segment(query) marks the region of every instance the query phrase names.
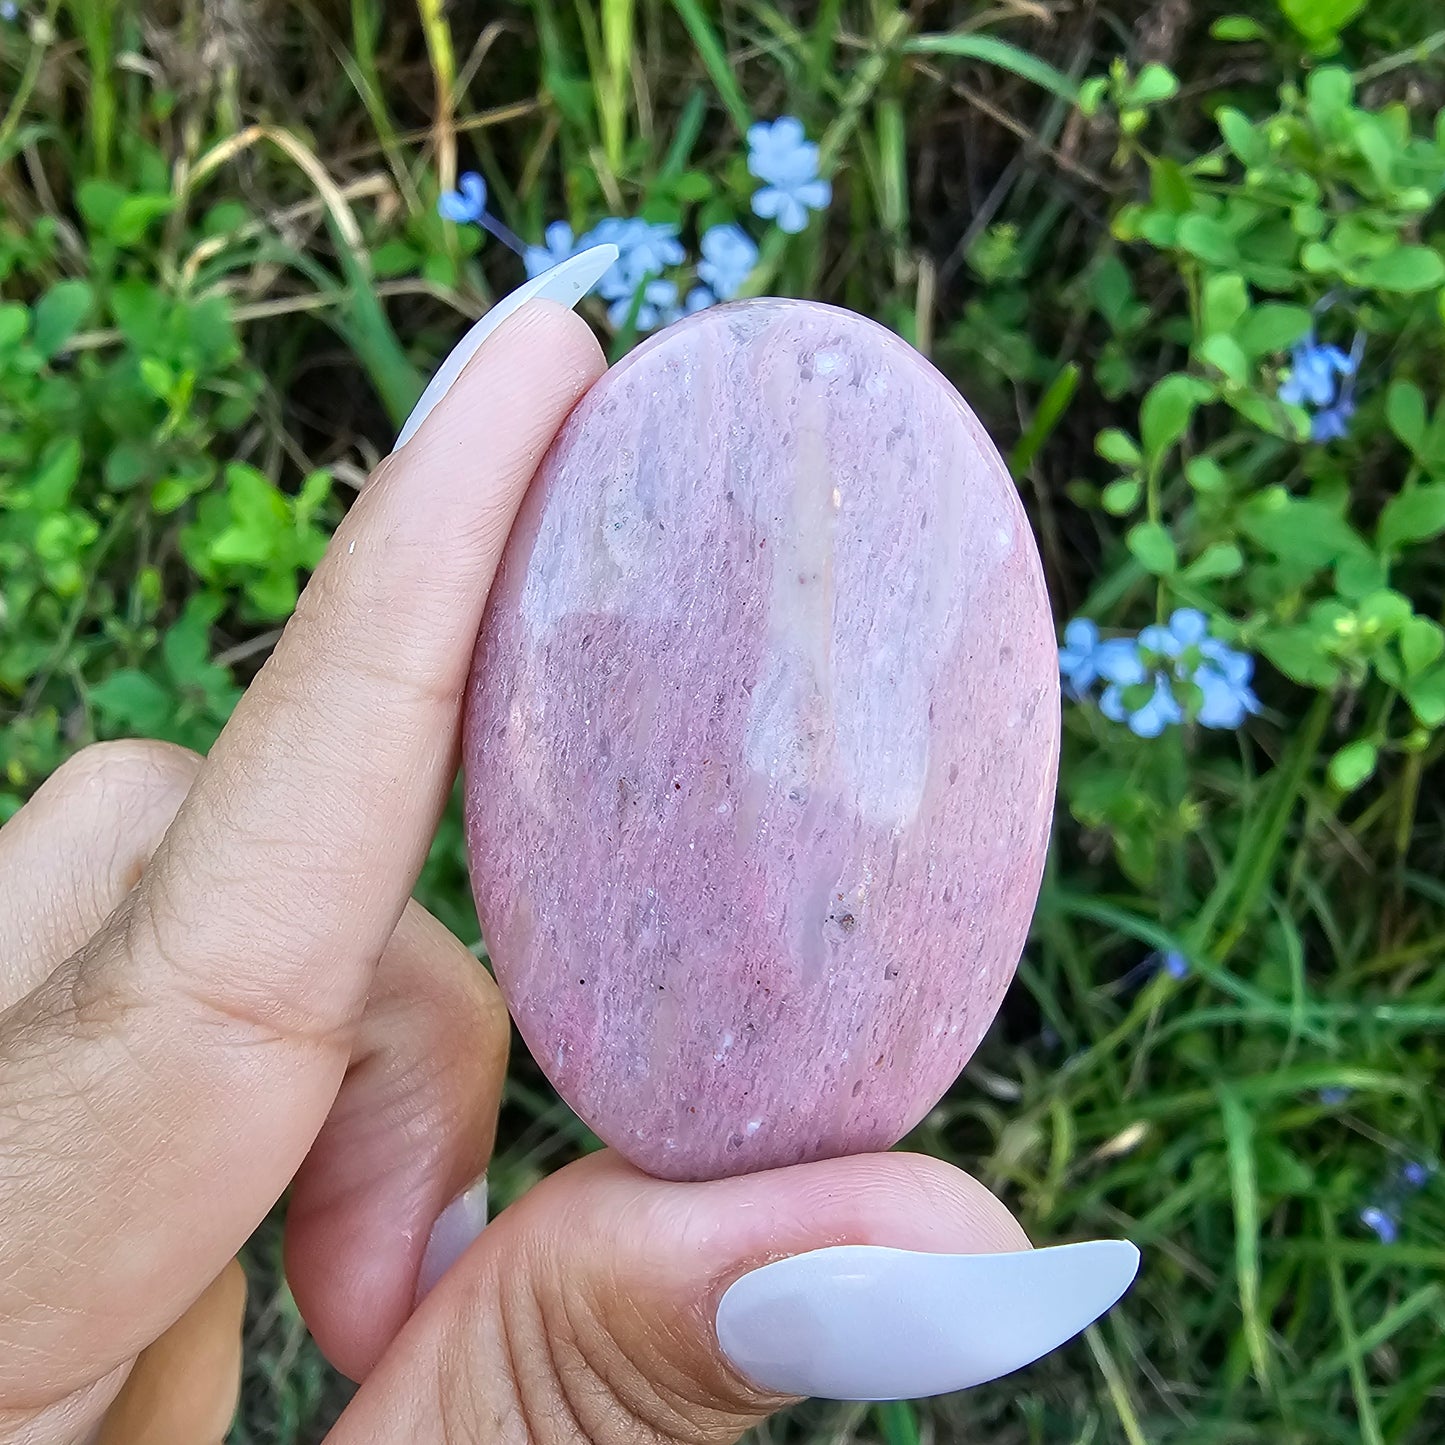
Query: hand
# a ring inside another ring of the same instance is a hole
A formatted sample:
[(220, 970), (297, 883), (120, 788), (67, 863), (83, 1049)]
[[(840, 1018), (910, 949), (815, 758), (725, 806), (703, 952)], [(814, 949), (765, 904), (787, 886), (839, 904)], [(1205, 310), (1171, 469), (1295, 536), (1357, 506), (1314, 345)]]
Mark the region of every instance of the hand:
[[(590, 331), (559, 307), (537, 303), (511, 318), (474, 359), (416, 437), (380, 467), (341, 526), (278, 646), (206, 760), (157, 743), (102, 744), (62, 767), (0, 835), (0, 1442), (149, 1439), (219, 1441), (234, 1394), (239, 1303), (233, 1256), (288, 1186), (287, 1271), (306, 1321), (331, 1360), (364, 1385), (331, 1437), (336, 1443), (729, 1441), (795, 1393), (923, 1393), (987, 1379), (1053, 1348), (1113, 1302), (1133, 1272), (1129, 1247), (1100, 1244), (1034, 1253), (1005, 1209), (967, 1175), (917, 1156), (875, 1155), (700, 1186), (657, 1183), (605, 1153), (561, 1171), (482, 1231), (477, 1181), (489, 1155), (505, 1063), (506, 1016), (493, 985), (465, 948), (409, 898), (455, 772), (461, 694), (490, 579), (520, 498), (555, 428), (604, 365)], [(451, 1265), (417, 1309), (418, 1292)]]

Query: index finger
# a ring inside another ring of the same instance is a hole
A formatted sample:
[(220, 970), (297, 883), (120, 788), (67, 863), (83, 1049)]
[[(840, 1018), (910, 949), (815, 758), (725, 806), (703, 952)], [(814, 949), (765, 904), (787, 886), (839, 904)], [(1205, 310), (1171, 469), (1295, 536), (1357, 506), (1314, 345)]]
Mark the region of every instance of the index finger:
[[(130, 902), (92, 944), (0, 1020), (0, 1156), (24, 1163), (0, 1172), (0, 1388), (12, 1371), (31, 1389), (38, 1369), (56, 1389), (93, 1376), (96, 1348), (132, 1353), (176, 1317), (259, 1223), (299, 1166), (335, 1098), (375, 964), (405, 906), (454, 774), (461, 695), (493, 572), (518, 504), (548, 442), (604, 363), (588, 327), (559, 306), (538, 304), (514, 316), (489, 340), (415, 438), (383, 465), (338, 530), (278, 647), (235, 712)], [(84, 1281), (86, 1309), (66, 1297), (76, 1280)], [(88, 1321), (106, 1324), (103, 1344), (87, 1333)]]

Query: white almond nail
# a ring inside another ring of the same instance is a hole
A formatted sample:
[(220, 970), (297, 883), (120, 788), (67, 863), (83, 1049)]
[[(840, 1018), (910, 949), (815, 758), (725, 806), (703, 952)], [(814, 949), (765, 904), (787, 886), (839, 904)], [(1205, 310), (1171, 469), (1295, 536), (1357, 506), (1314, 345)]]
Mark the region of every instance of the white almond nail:
[(442, 1210), (432, 1228), (419, 1271), (415, 1298), (420, 1301), (484, 1230), (488, 1220), (488, 1194), (487, 1177), (484, 1173), (477, 1181)]
[(1021, 1252), (965, 1255), (925, 1253), (873, 1246), (842, 1246), (822, 1249), (771, 1263), (742, 1276), (723, 1294), (715, 1323), (721, 1348), (737, 1370), (759, 1388), (776, 1393), (855, 1401), (911, 1399), (967, 1389), (1015, 1371), (1057, 1348), (1103, 1314), (1121, 1297), (1137, 1273), (1140, 1252), (1127, 1241), (1094, 1241)]
[(401, 430), (396, 445), (398, 449), (407, 443), (446, 393), (487, 338), (507, 319), (530, 300), (548, 300), (572, 308), (590, 291), (619, 257), (617, 246), (607, 244), (590, 248), (573, 256), (528, 282), (496, 303), (463, 337), (444, 360)]

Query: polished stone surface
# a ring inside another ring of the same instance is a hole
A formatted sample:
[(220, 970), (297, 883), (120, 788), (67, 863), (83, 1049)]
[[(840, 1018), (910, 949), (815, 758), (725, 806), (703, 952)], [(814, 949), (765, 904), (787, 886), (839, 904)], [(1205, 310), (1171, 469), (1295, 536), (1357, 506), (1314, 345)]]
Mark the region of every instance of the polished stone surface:
[(983, 428), (946, 381), (910, 347), (869, 320), (815, 303), (763, 300), (710, 309), (662, 332), (613, 368), (581, 402), (546, 457), (509, 542), (485, 619), (469, 691), (464, 745), (468, 841), (474, 889), (497, 976), (525, 1040), (564, 1098), (601, 1137), (649, 1173), (676, 1179), (710, 1178), (893, 1145), (943, 1095), (989, 1026), (1018, 961), (1041, 878), (1055, 783), (1059, 718), (1056, 648), (1039, 560), (1013, 484)]

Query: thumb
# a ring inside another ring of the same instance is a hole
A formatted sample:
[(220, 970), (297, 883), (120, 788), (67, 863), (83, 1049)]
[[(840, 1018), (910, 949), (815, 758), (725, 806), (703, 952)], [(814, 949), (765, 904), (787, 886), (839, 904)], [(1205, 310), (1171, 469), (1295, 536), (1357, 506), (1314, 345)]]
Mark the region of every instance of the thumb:
[(976, 1180), (936, 1160), (905, 1154), (864, 1155), (698, 1185), (656, 1182), (605, 1152), (550, 1177), (495, 1221), (445, 1277), (362, 1388), (331, 1440), (331, 1445), (395, 1438), (608, 1445), (647, 1441), (724, 1445), (798, 1395), (851, 1399), (908, 1398), (966, 1388), (1022, 1367), (1078, 1333), (1117, 1300), (1133, 1278), (1139, 1256), (1131, 1244), (1104, 1240), (1033, 1251), (1013, 1217)]

